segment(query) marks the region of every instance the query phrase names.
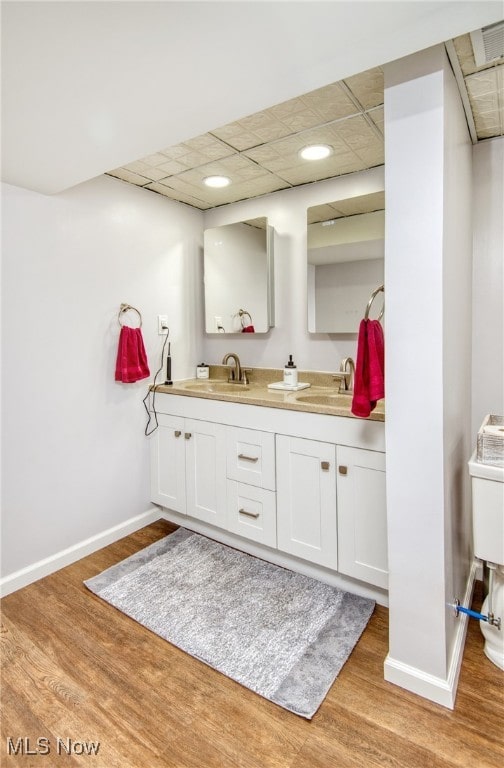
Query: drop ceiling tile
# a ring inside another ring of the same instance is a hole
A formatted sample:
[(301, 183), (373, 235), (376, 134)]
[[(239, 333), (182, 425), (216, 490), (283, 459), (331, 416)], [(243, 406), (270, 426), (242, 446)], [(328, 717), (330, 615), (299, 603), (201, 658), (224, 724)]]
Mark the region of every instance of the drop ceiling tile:
[(254, 132), (272, 123), (277, 123), (278, 121), (274, 114), (270, 111), (262, 111), (255, 114), (245, 117), (239, 121), (240, 125), (246, 130)]
[(238, 130), (234, 131), (226, 137), (224, 131), (220, 133), (221, 129), (215, 130), (220, 134), (222, 139), (225, 140), (228, 145), (237, 151), (242, 151), (244, 150), (262, 143), (262, 140), (256, 134), (242, 130), (240, 127), (235, 124)]
[(191, 150), (199, 152), (204, 155), (209, 159), (219, 159), (230, 155), (232, 152), (228, 145), (221, 141), (216, 137), (209, 133), (202, 136), (197, 137), (183, 143)]
[[(174, 188), (199, 197), (204, 194), (206, 199), (214, 199), (207, 196), (219, 194), (219, 199), (229, 194), (233, 196), (238, 186), (252, 182), (260, 184), (262, 179), (266, 179), (266, 186), (270, 192), (268, 183), (272, 182), (274, 187), (278, 180), (272, 181), (272, 174), (244, 156), (234, 155), (222, 160), (189, 170), (169, 178), (169, 185)], [(229, 176), (233, 182), (230, 186), (216, 191), (204, 186), (203, 180), (206, 176), (220, 174)]]
[(497, 101), (497, 67), (491, 67), (493, 68), (469, 75), (465, 80), (467, 89), (470, 96), (476, 98), (489, 94), (491, 96)]
[(358, 115), (339, 122), (334, 125), (337, 136), (346, 143), (349, 148), (357, 152), (361, 149), (365, 149), (370, 147), (374, 147), (379, 140), (373, 130), (362, 115)]
[(281, 140), (247, 150), (244, 154), (271, 171), (280, 173), (284, 169), (291, 169), (297, 165), (304, 166), (308, 161), (301, 160), (298, 153), (305, 145), (322, 143), (330, 145), (333, 149), (333, 154), (330, 158), (312, 163), (312, 168), (323, 168), (322, 163), (333, 162), (339, 156), (342, 160), (349, 151), (349, 147), (338, 135), (336, 128), (340, 123), (336, 123), (331, 125), (312, 129), (285, 138)]
[(324, 87), (303, 95), (302, 99), (306, 106), (315, 111), (320, 116), (320, 122), (326, 123), (355, 114), (356, 108), (352, 101), (341, 87), (339, 83), (334, 83)]
[(145, 188), (174, 200), (185, 203), (202, 210), (208, 209), (211, 205), (204, 201), (189, 195), (185, 195), (163, 184), (154, 182), (155, 183), (148, 184)]
[(366, 167), (362, 160), (353, 153), (349, 152), (346, 155), (338, 159), (333, 156), (323, 161), (318, 161), (301, 165), (296, 165), (282, 169), (281, 176), (292, 185), (297, 185), (335, 177), (341, 175), (363, 169)]
[(495, 115), (484, 116), (486, 115), (479, 115), (475, 124), (478, 139), (485, 139), (503, 135), (502, 122), (495, 119)]
[(265, 113), (261, 113), (257, 120), (249, 121), (247, 117), (242, 121), (236, 122), (230, 125), (219, 128), (212, 132), (219, 137), (229, 145), (238, 151), (242, 151), (261, 144), (287, 135), (290, 130), (279, 121), (261, 117)]
[(181, 162), (174, 160), (168, 160), (165, 156), (165, 162), (158, 167), (161, 172), (164, 173), (164, 177), (169, 176), (175, 175), (186, 170), (187, 170), (187, 166)]
[(475, 62), (471, 39), (469, 33), (456, 38), (452, 40), (462, 72), (465, 75), (471, 74), (477, 70)]
[(146, 165), (152, 167), (158, 166), (166, 161), (166, 157), (162, 153), (158, 152), (142, 158), (140, 162), (142, 162)]
[(289, 186), (285, 181), (272, 174), (263, 173), (263, 175), (253, 180), (239, 180), (228, 187), (219, 189), (212, 189), (203, 186), (201, 180), (191, 178), (192, 171), (169, 180), (171, 185), (177, 193), (203, 200), (211, 206), (222, 205), (279, 190)]
[(129, 171), (144, 177), (152, 181), (158, 181), (167, 176), (167, 173), (160, 169), (149, 165), (142, 161), (137, 161), (123, 167), (123, 170)]
[(193, 167), (198, 164), (229, 155), (232, 151), (227, 145), (211, 134), (209, 133), (193, 138), (172, 147), (165, 148), (158, 153), (160, 161), (155, 164), (160, 165), (168, 160), (176, 160), (184, 164), (185, 167)]
[(287, 136), (292, 132), (288, 126), (282, 122), (278, 121), (271, 121), (273, 122), (266, 123), (256, 129), (255, 134), (256, 140), (253, 146), (259, 145), (263, 143), (270, 142)]
[(381, 132), (383, 136), (384, 132), (384, 107), (379, 107), (369, 111), (366, 113), (368, 116), (378, 128)]
[(139, 186), (143, 186), (147, 185), (151, 180), (136, 173), (134, 173), (124, 168), (119, 168), (108, 172), (106, 174), (122, 180), (129, 183)]
[(188, 147), (184, 143), (176, 145), (160, 150), (160, 153), (166, 157), (166, 158), (176, 160), (182, 157), (190, 151)]
[(381, 67), (377, 67), (346, 79), (344, 81), (347, 86), (358, 101), (366, 110), (384, 104), (384, 74)]
[(377, 142), (374, 146), (366, 147), (359, 149), (356, 153), (362, 160), (365, 164), (366, 167), (370, 168), (385, 164), (385, 160), (383, 143)]
[(305, 130), (309, 128), (312, 128), (320, 123), (320, 114), (312, 109), (306, 108), (302, 110), (283, 117), (282, 123), (289, 129), (288, 133), (294, 133)]

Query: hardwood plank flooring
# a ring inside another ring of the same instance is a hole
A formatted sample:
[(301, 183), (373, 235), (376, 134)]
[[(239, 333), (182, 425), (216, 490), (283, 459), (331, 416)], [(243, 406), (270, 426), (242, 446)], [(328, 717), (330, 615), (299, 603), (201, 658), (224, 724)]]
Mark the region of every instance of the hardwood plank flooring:
[[(483, 640), (477, 622), (470, 621), (455, 710), (451, 711), (383, 681), (383, 664), (388, 648), (388, 611), (378, 605), (368, 626), (313, 720), (308, 722), (276, 706), (177, 649), (99, 599), (84, 587), (83, 581), (169, 533), (175, 526), (161, 520), (2, 600), (2, 743), (0, 747), (0, 766), (15, 766), (123, 768), (408, 768), (501, 768), (504, 764), (504, 674), (483, 655)], [(474, 599), (478, 609), (482, 595)], [(92, 743), (100, 745), (94, 754)]]

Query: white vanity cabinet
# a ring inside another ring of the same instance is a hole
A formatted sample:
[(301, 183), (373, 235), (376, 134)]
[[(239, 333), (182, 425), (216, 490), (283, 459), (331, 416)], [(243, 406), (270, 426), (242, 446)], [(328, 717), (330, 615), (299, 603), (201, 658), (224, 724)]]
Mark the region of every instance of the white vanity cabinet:
[(344, 589), (355, 589), (384, 602), (388, 583), (385, 478), (385, 439), (383, 422), (357, 419), (179, 395), (158, 394), (156, 401), (159, 427), (151, 438), (151, 500), (163, 507), (169, 520), (283, 566), (325, 579)]
[(338, 569), (336, 498), (336, 446), (333, 444), (282, 435), (276, 435), (277, 463), (277, 524), (278, 546), (281, 550), (334, 570)]
[(342, 573), (382, 588), (388, 588), (387, 525), (385, 475), (385, 453), (342, 446), (337, 446), (336, 452), (338, 469), (337, 482), (338, 570)]
[(191, 516), (214, 525), (224, 527), (226, 523), (226, 434), (224, 425), (200, 420), (189, 419), (163, 414), (158, 414), (159, 427), (151, 439), (151, 500), (179, 513)]

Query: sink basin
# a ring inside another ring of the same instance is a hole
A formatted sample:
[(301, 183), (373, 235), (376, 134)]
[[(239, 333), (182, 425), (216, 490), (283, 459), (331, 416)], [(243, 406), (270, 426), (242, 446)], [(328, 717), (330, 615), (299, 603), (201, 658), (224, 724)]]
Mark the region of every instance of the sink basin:
[(346, 407), (350, 407), (352, 401), (351, 397), (347, 395), (331, 394), (307, 394), (303, 395), (300, 395), (295, 398), (297, 402), (308, 404), (317, 405), (337, 407), (339, 408)]
[(241, 392), (249, 390), (248, 385), (237, 384), (225, 382), (214, 382), (202, 381), (185, 385), (185, 389), (189, 390), (212, 393), (234, 393), (238, 394)]

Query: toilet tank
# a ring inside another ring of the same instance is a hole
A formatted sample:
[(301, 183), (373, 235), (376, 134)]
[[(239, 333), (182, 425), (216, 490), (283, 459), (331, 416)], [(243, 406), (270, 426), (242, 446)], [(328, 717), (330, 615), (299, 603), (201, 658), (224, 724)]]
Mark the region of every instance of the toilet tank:
[(471, 478), (472, 493), (473, 529), (474, 551), (475, 556), (483, 560), (502, 565), (504, 564), (504, 467), (491, 466), (477, 461), (476, 450), (468, 461)]

